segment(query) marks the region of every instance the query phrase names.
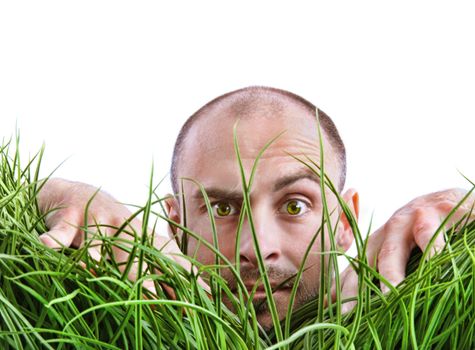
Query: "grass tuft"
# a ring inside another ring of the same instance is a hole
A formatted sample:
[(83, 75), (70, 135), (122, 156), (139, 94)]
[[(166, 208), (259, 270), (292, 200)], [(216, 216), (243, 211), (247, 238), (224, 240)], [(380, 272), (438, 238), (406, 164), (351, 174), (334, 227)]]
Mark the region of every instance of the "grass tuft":
[[(154, 211), (164, 200), (156, 195), (151, 177), (149, 199), (143, 207), (139, 207), (132, 217), (141, 216), (143, 223), (142, 232), (134, 232), (126, 222), (114, 230), (128, 235), (128, 240), (117, 234), (110, 237), (100, 234), (106, 228), (91, 222), (84, 226), (86, 240), (82, 248), (57, 251), (47, 248), (37, 238), (46, 231), (43, 214), (39, 212), (36, 197), (43, 183), (38, 177), (43, 150), (22, 165), (17, 140), (0, 145), (0, 349), (245, 349), (337, 349), (416, 349), (475, 348), (475, 224), (463, 219), (446, 234), (446, 247), (429, 260), (421, 251), (413, 251), (407, 270), (408, 277), (388, 294), (382, 294), (378, 285), (384, 280), (365, 259), (366, 243), (347, 205), (337, 196), (355, 234), (358, 256), (347, 259), (358, 272), (360, 281), (357, 308), (346, 314), (341, 314), (342, 299), (338, 292), (334, 301), (325, 306), (323, 297), (309, 302), (293, 313), (289, 311), (285, 320), (280, 321), (252, 222), (250, 192), (256, 167), (260, 157), (275, 139), (266, 145), (256, 161), (249, 178), (245, 175), (240, 161), (244, 202), (238, 226), (237, 242), (245, 216), (249, 221), (274, 328), (268, 332), (263, 331), (256, 320), (252, 297), (239, 277), (239, 261), (231, 262), (218, 251), (219, 240), (209, 202), (206, 202), (212, 225), (213, 242), (206, 242), (184, 225), (175, 223), (184, 233), (181, 245), (186, 248), (186, 237), (192, 237), (217, 255), (213, 266), (203, 266), (192, 257), (186, 257), (197, 268), (188, 271), (153, 246), (153, 229), (160, 220), (171, 221), (160, 211)], [(336, 257), (344, 254), (336, 250), (330, 218), (331, 213), (324, 200), (323, 223), (302, 258), (304, 263), (315, 241), (323, 238), (323, 231), (330, 235), (331, 250), (322, 255), (323, 270), (320, 279), (320, 296), (329, 296), (332, 279), (339, 283)], [(324, 173), (324, 169), (309, 159), (297, 159), (321, 177), (322, 193), (339, 193)], [(237, 291), (233, 293), (219, 272), (227, 267), (237, 279)], [(99, 240), (104, 258), (98, 262), (88, 256), (87, 249)], [(130, 253), (129, 261), (122, 263), (115, 261), (111, 252), (114, 246)], [(133, 264), (138, 264), (140, 272), (136, 281), (130, 281), (127, 277)], [(211, 289), (210, 293), (201, 287), (199, 278), (207, 279)], [(145, 281), (152, 281), (156, 290), (154, 294), (144, 287)], [(177, 296), (170, 299), (165, 286), (171, 287)], [(228, 298), (233, 306), (231, 311), (221, 301)], [(304, 268), (303, 263), (296, 277), (297, 281), (301, 278)], [(289, 302), (293, 305), (296, 291), (294, 287)], [(235, 138), (235, 149), (240, 162), (238, 141)], [(201, 186), (203, 197), (208, 198)]]

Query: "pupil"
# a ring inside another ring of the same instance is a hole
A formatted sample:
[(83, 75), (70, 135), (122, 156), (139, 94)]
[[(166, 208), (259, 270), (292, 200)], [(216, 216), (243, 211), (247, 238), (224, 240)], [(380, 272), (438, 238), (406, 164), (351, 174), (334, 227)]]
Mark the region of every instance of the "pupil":
[(294, 215), (296, 215), (300, 213), (301, 209), (298, 203), (299, 202), (294, 201), (290, 201), (288, 205), (288, 213)]
[(230, 211), (230, 206), (227, 204), (222, 204), (222, 203), (218, 205), (218, 215), (223, 216), (225, 216), (229, 215)]

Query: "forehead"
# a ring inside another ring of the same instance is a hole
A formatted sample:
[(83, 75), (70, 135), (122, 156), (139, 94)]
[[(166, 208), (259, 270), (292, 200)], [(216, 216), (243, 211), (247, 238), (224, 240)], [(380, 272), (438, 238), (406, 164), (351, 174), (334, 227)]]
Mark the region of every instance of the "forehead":
[[(310, 157), (314, 162), (319, 163), (320, 153), (317, 124), (315, 119), (308, 112), (297, 106), (287, 106), (285, 110), (273, 111), (265, 108), (255, 110), (252, 114), (241, 117), (238, 113), (227, 110), (217, 111), (201, 117), (190, 130), (185, 140), (180, 162), (178, 177), (187, 177), (192, 178), (202, 183), (229, 181), (231, 177), (238, 179), (239, 172), (234, 141), (234, 128), (236, 133), (240, 154), (246, 173), (249, 174), (252, 164), (264, 146), (273, 139), (277, 138), (264, 153), (258, 167), (258, 171), (269, 177), (270, 173), (277, 174), (291, 168), (302, 167), (291, 155), (299, 157)], [(325, 161), (328, 174), (337, 173), (337, 159), (326, 137), (324, 136)]]

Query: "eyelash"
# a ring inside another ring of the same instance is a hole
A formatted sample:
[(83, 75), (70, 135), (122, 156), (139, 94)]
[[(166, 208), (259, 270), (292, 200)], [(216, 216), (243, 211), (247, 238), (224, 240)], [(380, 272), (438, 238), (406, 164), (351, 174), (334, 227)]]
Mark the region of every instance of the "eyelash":
[[(241, 206), (231, 201), (222, 200), (220, 201), (211, 202), (210, 204), (212, 212), (215, 218), (221, 219), (239, 214)], [(218, 215), (216, 211), (217, 207), (216, 206), (220, 204), (224, 204), (227, 205), (231, 207), (231, 213), (227, 215)], [(205, 205), (203, 212), (207, 212), (207, 209)]]
[[(312, 206), (309, 202), (300, 198), (289, 198), (281, 204), (278, 210), (279, 213), (294, 218), (303, 216), (311, 210)], [(222, 201), (210, 202), (211, 209), (215, 218), (221, 219), (239, 214), (241, 206), (236, 204), (231, 201), (222, 200)], [(301, 208), (303, 203), (302, 211), (295, 214), (288, 213), (288, 205), (292, 202), (297, 202)], [(225, 215), (219, 215), (217, 211), (219, 209), (216, 205), (222, 204), (230, 207), (230, 212)], [(206, 206), (203, 207), (203, 212), (206, 212), (207, 210)]]
[[(279, 208), (278, 212), (289, 217), (295, 218), (296, 217), (300, 217), (304, 215), (310, 211), (312, 207), (312, 205), (307, 201), (300, 198), (290, 198), (285, 201), (282, 204)], [(298, 202), (304, 205), (303, 211), (298, 213), (294, 215), (290, 214), (286, 209), (290, 202), (294, 202), (292, 201)]]

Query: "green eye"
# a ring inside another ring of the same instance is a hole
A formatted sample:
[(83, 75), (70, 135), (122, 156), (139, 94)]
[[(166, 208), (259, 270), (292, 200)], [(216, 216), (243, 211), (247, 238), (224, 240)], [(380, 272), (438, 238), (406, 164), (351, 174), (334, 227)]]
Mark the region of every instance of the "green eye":
[(215, 215), (219, 217), (225, 217), (230, 215), (234, 213), (234, 209), (229, 203), (225, 202), (220, 202), (215, 204), (214, 203), (213, 207)]
[(284, 208), (283, 208), (285, 213), (292, 216), (296, 216), (302, 214), (307, 208), (307, 204), (304, 202), (300, 200), (289, 200), (284, 204)]

